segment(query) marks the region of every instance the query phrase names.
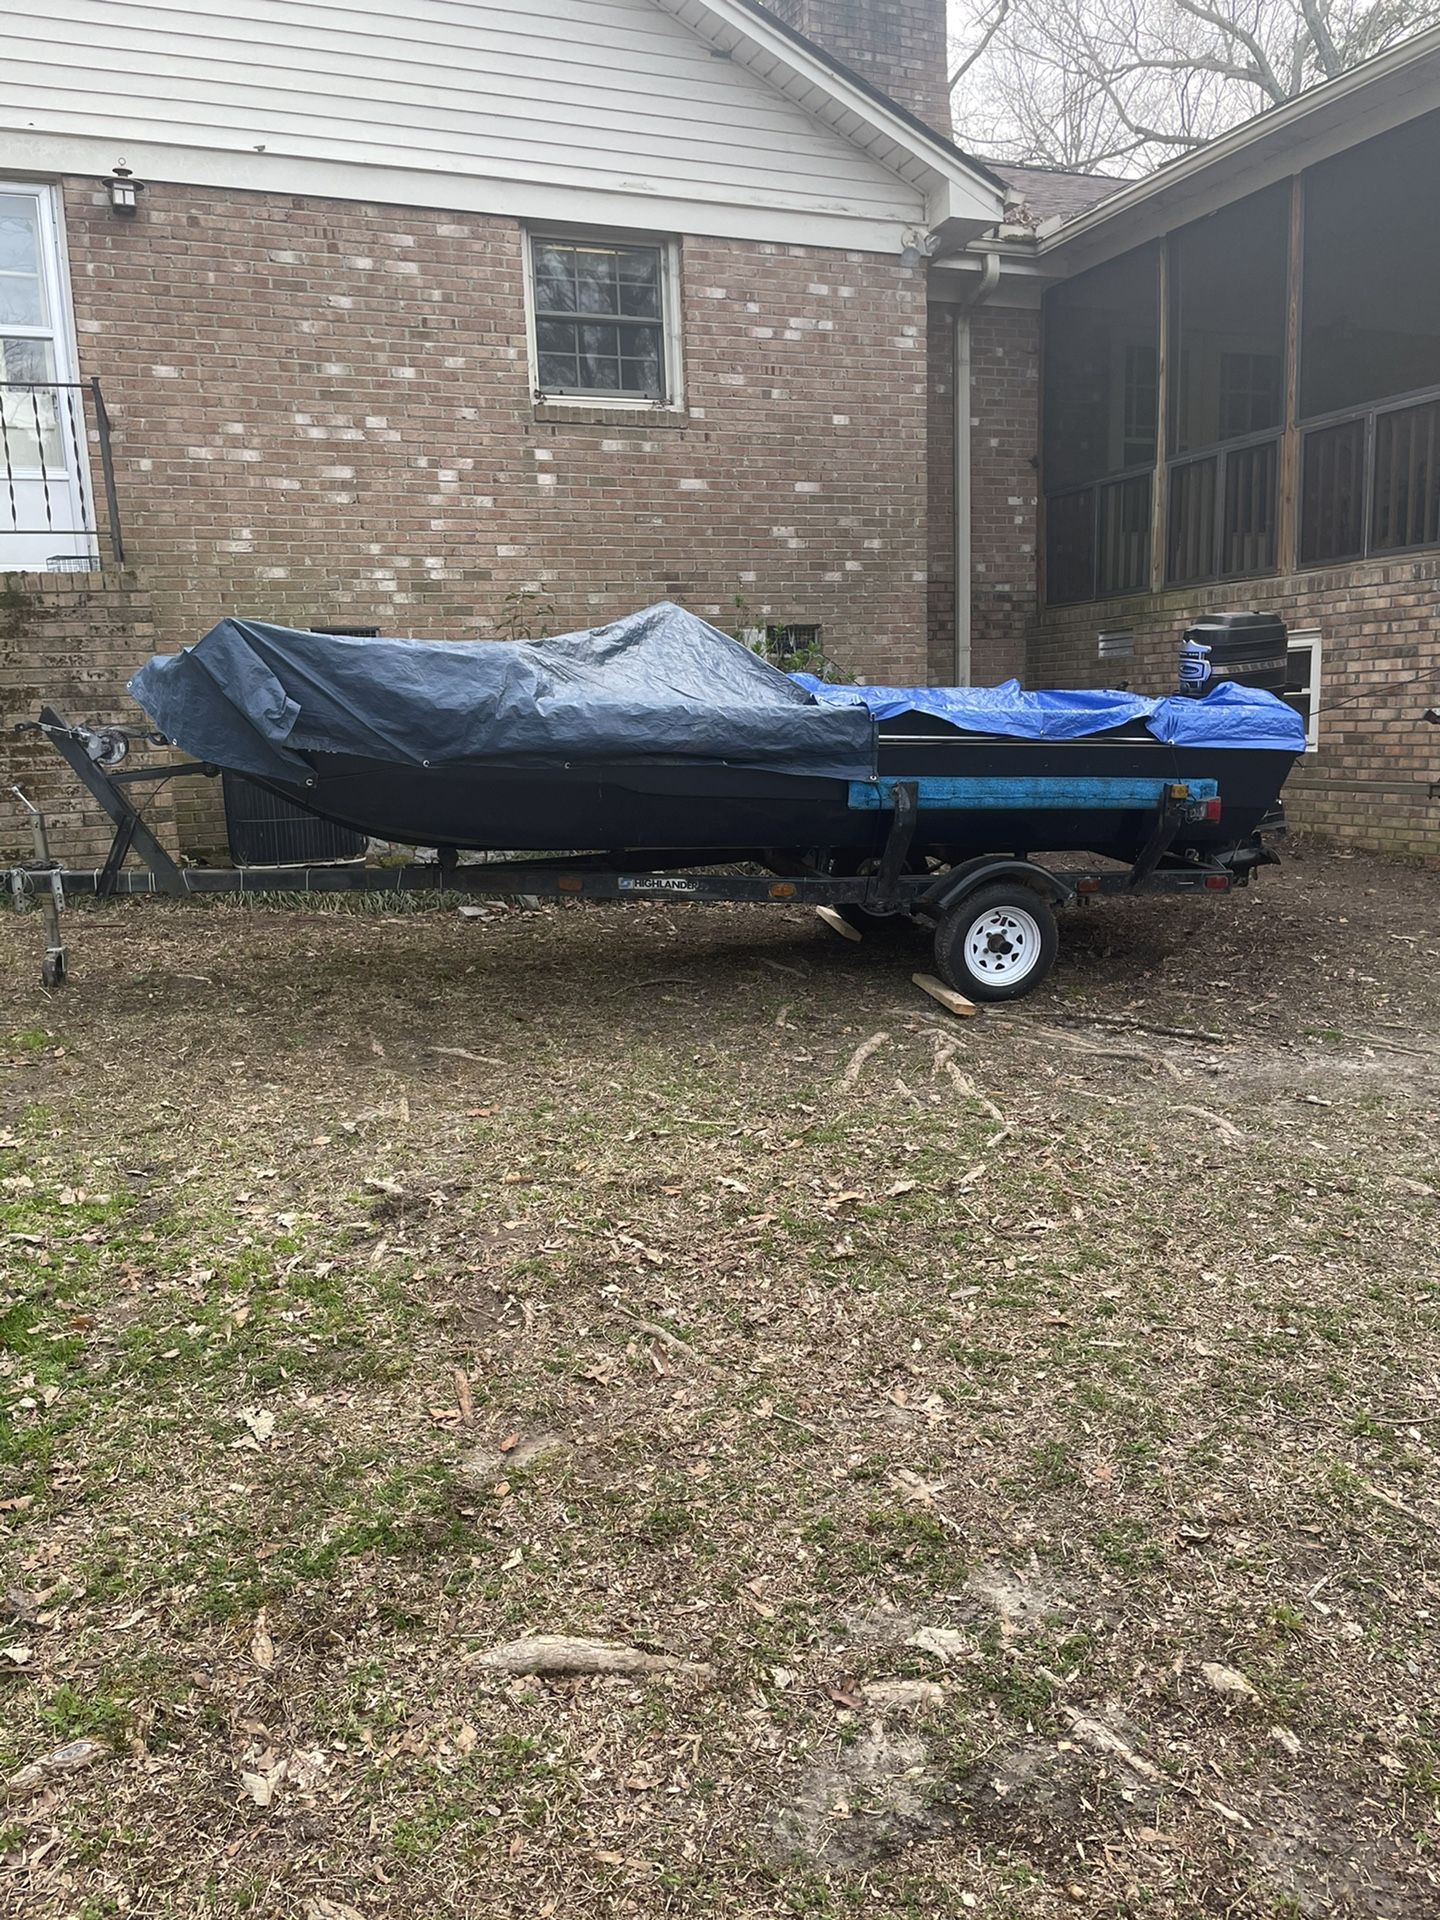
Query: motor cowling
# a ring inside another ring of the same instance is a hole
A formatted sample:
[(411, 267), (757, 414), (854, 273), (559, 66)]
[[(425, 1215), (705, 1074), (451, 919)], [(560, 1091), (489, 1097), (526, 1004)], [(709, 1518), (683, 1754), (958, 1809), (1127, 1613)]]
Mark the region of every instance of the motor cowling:
[(1181, 692), (1201, 697), (1225, 680), (1279, 694), (1284, 693), (1288, 673), (1286, 624), (1277, 614), (1239, 611), (1205, 615), (1186, 629), (1182, 639), (1179, 687)]

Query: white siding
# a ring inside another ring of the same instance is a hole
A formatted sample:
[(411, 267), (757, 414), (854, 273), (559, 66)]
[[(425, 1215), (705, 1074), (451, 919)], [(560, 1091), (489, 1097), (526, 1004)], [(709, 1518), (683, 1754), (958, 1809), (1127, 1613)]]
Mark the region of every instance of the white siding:
[[(644, 201), (680, 201), (714, 209), (709, 230), (750, 231), (741, 209), (768, 209), (890, 227), (923, 220), (925, 195), (738, 64), (718, 55), (651, 0), (347, 0), (19, 0), (0, 10), (0, 163), (60, 151), (65, 141), (104, 142), (153, 175), (157, 151), (176, 156), (166, 178), (215, 178), (215, 167), (187, 173), (181, 153), (230, 156), (235, 183), (270, 184), (279, 159), (297, 164), (300, 181), (314, 177), (314, 164), (517, 185), (535, 191), (574, 190), (635, 202), (634, 220), (645, 223)], [(361, 177), (353, 197), (388, 197)], [(501, 194), (495, 210), (509, 210), (515, 198)], [(447, 204), (438, 178), (429, 197)], [(476, 205), (473, 189), (455, 204)]]

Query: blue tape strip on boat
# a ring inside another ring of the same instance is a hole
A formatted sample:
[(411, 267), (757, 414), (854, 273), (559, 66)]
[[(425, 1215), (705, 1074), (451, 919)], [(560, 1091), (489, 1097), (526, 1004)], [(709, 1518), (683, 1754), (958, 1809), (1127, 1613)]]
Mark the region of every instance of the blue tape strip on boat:
[[(1017, 811), (1066, 809), (1127, 810), (1156, 807), (1175, 784), (1185, 785), (1190, 801), (1201, 802), (1217, 797), (1219, 788), (1216, 780), (1192, 779), (1179, 783), (1155, 779), (1113, 777), (1029, 776), (1016, 778), (980, 777), (916, 778), (918, 809), (957, 811)], [(868, 781), (850, 781), (848, 804), (852, 810), (890, 810), (898, 779), (889, 777)]]

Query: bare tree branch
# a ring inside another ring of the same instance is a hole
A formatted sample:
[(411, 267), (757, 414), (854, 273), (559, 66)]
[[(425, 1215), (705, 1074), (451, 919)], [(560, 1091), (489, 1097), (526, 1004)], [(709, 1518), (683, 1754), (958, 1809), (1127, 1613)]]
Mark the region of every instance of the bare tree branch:
[(1344, 64), (1331, 36), (1325, 8), (1314, 0), (1300, 0), (1301, 13), (1323, 70), (1327, 78), (1336, 76), (1343, 70)]
[(1008, 19), (1011, 8), (1011, 0), (996, 0), (991, 16), (975, 46), (964, 56), (958, 66), (948, 79), (948, 90), (952, 96), (956, 88), (964, 77), (983, 57), (989, 47)]
[(1234, 17), (1195, 0), (1176, 0), (1177, 7), (1192, 17), (1215, 28), (1223, 38), (1238, 44), (1250, 55), (1252, 66), (1249, 77), (1267, 92), (1276, 104), (1288, 97), (1258, 37)]
[(950, 0), (958, 19), (949, 86), (961, 136), (969, 146), (1039, 164), (1082, 169), (1122, 160), (1153, 164), (1168, 154), (1203, 144), (1221, 131), (1440, 22), (1440, 0)]

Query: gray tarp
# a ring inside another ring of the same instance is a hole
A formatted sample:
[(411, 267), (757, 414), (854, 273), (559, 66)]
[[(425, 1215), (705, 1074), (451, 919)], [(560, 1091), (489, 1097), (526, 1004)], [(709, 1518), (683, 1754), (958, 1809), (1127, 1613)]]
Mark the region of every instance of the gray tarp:
[(153, 657), (130, 681), (129, 690), (164, 735), (194, 757), (250, 775), (292, 782), (309, 774), (303, 752), (337, 753), (414, 767), (505, 762), (543, 768), (565, 762), (673, 757), (848, 779), (868, 778), (874, 771), (874, 722), (863, 706), (824, 706), (741, 644), (675, 604), (663, 602), (605, 626), (535, 642), (434, 642), (321, 635), (228, 618), (179, 655)]

